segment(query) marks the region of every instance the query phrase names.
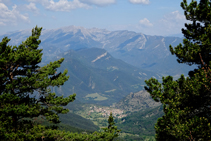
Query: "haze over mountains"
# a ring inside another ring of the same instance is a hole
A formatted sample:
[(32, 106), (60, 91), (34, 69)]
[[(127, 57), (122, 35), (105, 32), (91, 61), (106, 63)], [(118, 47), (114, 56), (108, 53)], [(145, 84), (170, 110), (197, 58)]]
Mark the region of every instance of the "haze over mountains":
[[(78, 50), (84, 48), (92, 48), (92, 47), (105, 49), (109, 53), (114, 57), (122, 60), (134, 66), (151, 71), (155, 71), (164, 75), (172, 75), (187, 74), (190, 67), (184, 64), (178, 64), (175, 56), (171, 55), (169, 49), (169, 45), (176, 46), (182, 43), (182, 38), (176, 37), (151, 36), (138, 33), (131, 31), (124, 30), (120, 31), (109, 31), (104, 29), (100, 29), (94, 28), (88, 29), (81, 27), (73, 26), (69, 26), (56, 29), (45, 29), (43, 30), (40, 38), (42, 42), (39, 48), (43, 48), (43, 61), (51, 61), (51, 59), (59, 54), (71, 49), (72, 50)], [(12, 39), (9, 44), (14, 45), (14, 44), (18, 45), (22, 41), (31, 34), (31, 30), (23, 30), (9, 33), (1, 36), (1, 38), (7, 36)]]

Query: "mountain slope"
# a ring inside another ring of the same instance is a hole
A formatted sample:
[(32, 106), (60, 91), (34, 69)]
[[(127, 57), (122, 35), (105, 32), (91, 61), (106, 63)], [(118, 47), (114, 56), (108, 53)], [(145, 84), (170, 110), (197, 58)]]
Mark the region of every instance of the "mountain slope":
[(154, 136), (155, 134), (154, 126), (157, 121), (157, 119), (163, 116), (164, 115), (163, 110), (163, 105), (156, 107), (152, 109), (147, 109), (149, 110), (135, 112), (130, 115), (126, 117), (122, 118), (122, 121), (116, 124), (122, 131), (123, 132), (127, 133), (136, 134), (140, 136)]
[(91, 120), (84, 118), (72, 112), (68, 112), (67, 114), (59, 114), (59, 119), (61, 122), (57, 124), (54, 124), (47, 121), (47, 120), (40, 117), (39, 116), (36, 120), (37, 122), (47, 126), (51, 126), (54, 125), (58, 126), (60, 130), (64, 130), (72, 132), (91, 132), (98, 131), (100, 128), (94, 124)]
[(84, 118), (76, 114), (72, 113), (68, 113), (66, 114), (60, 114), (59, 117), (60, 117), (59, 119), (61, 120), (61, 124), (65, 125), (63, 124), (67, 125), (77, 128), (89, 131), (98, 131), (100, 128), (98, 126), (94, 125), (94, 124), (91, 120), (87, 119)]
[(157, 76), (159, 79), (159, 74), (139, 69), (124, 62), (120, 60), (114, 58), (105, 50), (97, 48), (92, 48), (88, 49), (83, 49), (76, 51), (69, 50), (57, 56), (54, 60), (56, 60), (59, 58), (64, 57), (65, 59), (61, 66), (58, 70), (58, 72), (63, 71), (68, 68), (68, 74), (70, 77), (68, 81), (64, 85), (59, 88), (55, 87), (50, 89), (60, 95), (68, 95), (73, 93), (77, 93), (76, 99), (82, 102), (89, 103), (97, 103), (103, 105), (109, 105), (118, 101), (129, 93), (132, 92), (136, 92), (142, 90), (144, 85), (144, 80), (148, 79), (152, 76)]

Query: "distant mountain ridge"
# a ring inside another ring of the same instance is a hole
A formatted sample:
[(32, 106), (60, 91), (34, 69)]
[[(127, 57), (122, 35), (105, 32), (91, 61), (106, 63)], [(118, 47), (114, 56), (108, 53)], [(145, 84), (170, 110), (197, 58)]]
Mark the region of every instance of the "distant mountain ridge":
[[(169, 50), (169, 45), (175, 46), (182, 42), (182, 38), (174, 37), (152, 36), (142, 34), (131, 31), (122, 30), (118, 31), (109, 31), (104, 29), (100, 29), (94, 28), (88, 29), (81, 27), (73, 26), (69, 26), (56, 29), (44, 29), (40, 38), (42, 42), (39, 47), (43, 49), (43, 61), (49, 61), (60, 53), (63, 53), (71, 49), (74, 50), (79, 50), (83, 48), (93, 48), (91, 47), (101, 48), (106, 50), (114, 57), (122, 60), (132, 65), (143, 69), (143, 68), (151, 71), (155, 71), (164, 75), (177, 75), (182, 73), (187, 74), (191, 67), (183, 64), (178, 64), (175, 56), (172, 56)], [(27, 38), (31, 34), (31, 30), (23, 30), (21, 31), (11, 32), (7, 34), (0, 36), (0, 38), (7, 36), (12, 39), (9, 44), (13, 45), (17, 45)]]

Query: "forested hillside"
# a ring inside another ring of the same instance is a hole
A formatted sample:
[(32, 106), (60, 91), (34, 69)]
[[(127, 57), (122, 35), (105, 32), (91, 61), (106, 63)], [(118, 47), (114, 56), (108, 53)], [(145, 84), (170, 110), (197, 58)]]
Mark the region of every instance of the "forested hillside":
[(137, 68), (111, 56), (106, 50), (97, 48), (92, 48), (88, 49), (83, 49), (76, 51), (70, 50), (57, 56), (55, 60), (63, 57), (66, 59), (58, 70), (59, 71), (63, 71), (66, 69), (70, 70), (66, 74), (70, 76), (69, 80), (64, 85), (59, 88), (51, 88), (52, 91), (65, 96), (69, 93), (77, 93), (77, 98), (75, 98), (81, 102), (88, 103), (94, 103), (102, 105), (106, 105), (109, 106), (117, 102), (127, 95), (131, 92), (137, 92), (144, 89), (144, 80), (148, 79), (152, 76), (156, 78), (160, 79), (160, 74), (152, 72)]

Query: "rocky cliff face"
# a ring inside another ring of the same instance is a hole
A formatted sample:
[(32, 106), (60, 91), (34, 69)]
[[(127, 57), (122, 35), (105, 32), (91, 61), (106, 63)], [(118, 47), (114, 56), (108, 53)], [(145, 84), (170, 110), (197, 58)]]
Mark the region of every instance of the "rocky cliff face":
[(147, 91), (143, 90), (144, 91), (140, 91), (136, 93), (131, 93), (121, 100), (121, 101), (116, 104), (115, 103), (115, 108), (119, 108), (123, 110), (132, 112), (137, 111), (139, 111), (152, 108), (162, 105), (160, 104), (162, 103), (156, 102), (152, 99), (150, 95)]

